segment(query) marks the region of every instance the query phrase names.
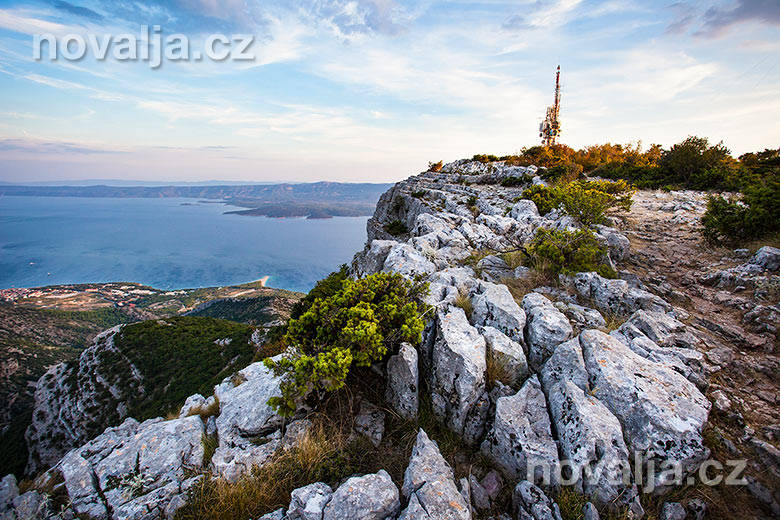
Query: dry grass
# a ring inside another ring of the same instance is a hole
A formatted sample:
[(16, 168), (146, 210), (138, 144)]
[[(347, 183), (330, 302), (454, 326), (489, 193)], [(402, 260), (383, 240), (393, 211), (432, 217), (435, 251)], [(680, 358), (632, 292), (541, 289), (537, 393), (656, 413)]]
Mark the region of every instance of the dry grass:
[(535, 288), (547, 285), (556, 285), (558, 280), (546, 274), (544, 270), (539, 270), (532, 268), (528, 275), (522, 278), (510, 278), (502, 279), (501, 282), (507, 286), (515, 300), (520, 304), (524, 296), (534, 290)]
[(486, 376), (489, 386), (493, 386), (495, 382), (499, 382), (513, 388), (517, 379), (517, 374), (511, 371), (507, 363), (503, 360), (499, 359), (489, 354), (486, 358)]
[[(188, 416), (199, 415), (204, 421), (210, 417), (218, 415), (220, 410), (220, 404), (219, 400), (215, 395), (214, 401), (207, 406), (202, 406), (193, 408), (188, 414)], [(178, 417), (178, 413), (173, 417), (174, 418)]]
[(467, 291), (461, 290), (455, 300), (454, 305), (463, 309), (468, 319), (470, 319), (474, 309), (473, 304), (469, 295)]
[(604, 317), (606, 324), (604, 328), (604, 332), (611, 332), (617, 329), (624, 324), (628, 317), (623, 315), (618, 314), (609, 312), (602, 312), (602, 316)]
[(526, 258), (522, 252), (518, 251), (514, 251), (501, 254), (501, 258), (506, 262), (510, 269), (514, 269), (523, 265)]

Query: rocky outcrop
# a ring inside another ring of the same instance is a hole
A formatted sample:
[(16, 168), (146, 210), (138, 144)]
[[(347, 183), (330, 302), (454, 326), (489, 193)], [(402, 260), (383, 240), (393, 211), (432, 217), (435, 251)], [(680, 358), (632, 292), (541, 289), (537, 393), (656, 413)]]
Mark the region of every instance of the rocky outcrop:
[(436, 334), (432, 352), (430, 384), (433, 413), (443, 421), (452, 430), (463, 436), (465, 441), (475, 443), (482, 435), (488, 406), (486, 394), (486, 351), (485, 340), (468, 321), (463, 310), (459, 308), (452, 308), (446, 312), (439, 311), (436, 321)]
[(202, 438), (205, 426), (199, 416), (169, 421), (155, 419), (139, 423), (133, 419), (127, 419), (118, 427), (110, 428), (89, 443), (68, 453), (53, 470), (61, 474), (74, 512), (91, 518), (132, 519), (155, 519), (161, 516), (171, 518), (175, 512), (169, 505), (179, 503), (173, 498), (183, 494), (202, 477), (187, 478), (188, 471), (202, 469), (203, 457)]
[(453, 471), (442, 456), (436, 443), (430, 440), (424, 430), (419, 430), (409, 463), (404, 475), (402, 494), (408, 501), (408, 506), (401, 514), (399, 519), (416, 520), (471, 520), (470, 506), (460, 493), (455, 483)]
[[(669, 460), (679, 464), (685, 473), (695, 470), (709, 453), (702, 440), (702, 430), (708, 416), (710, 403), (693, 384), (677, 373), (638, 355), (612, 336), (596, 330), (588, 330), (579, 335), (593, 396), (603, 403), (621, 422), (628, 447), (633, 451), (641, 453), (644, 461), (654, 461), (659, 468), (660, 462)], [(656, 486), (662, 490), (661, 475), (656, 474)]]
[(387, 377), (386, 400), (402, 417), (412, 420), (417, 416), (419, 401), (419, 394), (418, 355), (417, 350), (407, 343), (400, 345), (399, 353), (389, 358), (386, 369)]
[(552, 435), (546, 400), (537, 376), (532, 376), (515, 395), (498, 398), (496, 403), (495, 418), (491, 429), (481, 447), (482, 451), (509, 475), (515, 478), (529, 478), (535, 482), (556, 485), (560, 473), (558, 451)]
[[(652, 292), (634, 276), (621, 272), (621, 279), (607, 279), (593, 272), (562, 276), (557, 287), (530, 287), (529, 267), (510, 268), (511, 257), (501, 253), (529, 239), (537, 229), (577, 229), (578, 223), (559, 208), (541, 217), (534, 203), (520, 198), (523, 188), (495, 185), (507, 176), (531, 180), (536, 169), (461, 160), (401, 182), (383, 195), (368, 227), (368, 242), (351, 264), (352, 277), (388, 271), (429, 282), (427, 324), (418, 348), (406, 343), (384, 364), (373, 365), (372, 372), (387, 379), (377, 389), (397, 415), (409, 421), (426, 412), (428, 397), (434, 418), (469, 445), (479, 448), (493, 467), (458, 480), (433, 440), (419, 429), (400, 492), (384, 470), (335, 482), (310, 484), (294, 491), (288, 507), (263, 517), (278, 519), (394, 518), (399, 519), (467, 519), (496, 505), (505, 478), (512, 487), (515, 519), (560, 520), (561, 514), (553, 498), (559, 486), (571, 484), (590, 501), (582, 513), (587, 518), (598, 518), (596, 509), (628, 507), (636, 518), (643, 515), (632, 465), (636, 451), (646, 464), (671, 460), (690, 473), (709, 455), (701, 436), (710, 408), (700, 389), (706, 388), (706, 365), (701, 341), (681, 319), (683, 312)], [(216, 386), (213, 396), (191, 395), (174, 421), (127, 422), (100, 435), (100, 449), (80, 447), (68, 454), (70, 477), (68, 493), (82, 511), (172, 511), (191, 482), (180, 463), (170, 462), (167, 470), (148, 464), (156, 482), (140, 496), (128, 500), (99, 482), (77, 488), (78, 475), (99, 474), (111, 439), (121, 439), (123, 458), (116, 467), (132, 466), (132, 455), (125, 450), (130, 435), (145, 438), (156, 428), (193, 427), (188, 443), (170, 447), (170, 452), (197, 459), (200, 453), (192, 443), (199, 435), (218, 443), (212, 459), (198, 462), (199, 466), (232, 481), (304, 438), (312, 423), (301, 419), (286, 424), (267, 404), (268, 398), (279, 393), (279, 381), (260, 363), (254, 363)], [(385, 412), (361, 396), (353, 428), (376, 446), (385, 444)], [(615, 228), (600, 226), (596, 230), (613, 264), (633, 258), (626, 237)], [(754, 265), (766, 272), (772, 265), (772, 251), (763, 253)], [(626, 322), (608, 334), (604, 330), (619, 317)], [(146, 481), (143, 472), (123, 482)], [(456, 179), (469, 174), (470, 186)], [(395, 423), (388, 417), (388, 436)], [(660, 480), (651, 483), (663, 492)]]
[(229, 480), (236, 480), (256, 464), (261, 464), (271, 456), (279, 445), (281, 437), (279, 431), (284, 420), (268, 405), (268, 400), (275, 395), (280, 395), (279, 381), (262, 362), (252, 364), (238, 372), (237, 376), (227, 378), (213, 390), (219, 405), (219, 414), (216, 418), (216, 432), (220, 441), (212, 459), (212, 466), (216, 472)]

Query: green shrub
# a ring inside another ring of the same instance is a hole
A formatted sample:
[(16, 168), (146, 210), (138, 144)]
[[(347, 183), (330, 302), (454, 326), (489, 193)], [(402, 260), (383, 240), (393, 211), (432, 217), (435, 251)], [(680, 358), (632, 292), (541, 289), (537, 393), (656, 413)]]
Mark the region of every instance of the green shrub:
[(531, 186), (523, 192), (522, 197), (533, 201), (542, 215), (549, 213), (553, 209), (562, 206), (566, 212), (585, 226), (591, 226), (605, 222), (607, 214), (613, 210), (629, 211), (632, 203), (631, 198), (634, 192), (632, 187), (622, 180), (616, 182), (596, 180), (580, 180), (550, 187), (538, 185)]
[(399, 236), (408, 233), (408, 228), (405, 223), (399, 220), (395, 220), (384, 226), (384, 230), (393, 236)]
[(500, 160), (498, 156), (493, 155), (477, 154), (473, 156), (472, 160), (480, 162), (485, 163), (495, 162)]
[(583, 167), (581, 165), (574, 163), (565, 163), (550, 167), (540, 170), (540, 177), (548, 181), (571, 181), (579, 178), (583, 171)]
[(338, 271), (333, 272), (325, 278), (317, 282), (305, 297), (297, 302), (292, 309), (290, 319), (298, 319), (304, 312), (310, 308), (312, 303), (317, 299), (324, 299), (331, 296), (340, 290), (343, 281), (349, 277), (348, 266), (342, 263)]
[(290, 321), (285, 341), (296, 349), (295, 353), (275, 361), (266, 358), (265, 362), (278, 376), (283, 376), (282, 395), (273, 398), (268, 402), (282, 413), (290, 414), (310, 392), (333, 391), (343, 387), (351, 366), (367, 366), (382, 359), (402, 342), (419, 343), (424, 325), (421, 315), (426, 307), (418, 300), (427, 290), (427, 285), (409, 281), (398, 274), (378, 273), (359, 280), (344, 279), (341, 289), (330, 297), (315, 300), (311, 306), (300, 318)]
[(513, 187), (527, 184), (532, 180), (527, 176), (510, 176), (512, 177), (507, 177), (501, 180), (500, 185), (504, 187)]
[(631, 206), (633, 191), (631, 187), (621, 180), (616, 182), (602, 181), (576, 181), (557, 188), (557, 193), (560, 201), (567, 213), (585, 226), (591, 226), (604, 223), (609, 211), (614, 209), (629, 211)]
[(426, 190), (419, 190), (411, 193), (411, 196), (415, 198), (422, 199), (426, 196), (427, 192)]
[(522, 198), (532, 200), (535, 204), (540, 214), (545, 215), (554, 209), (560, 204), (560, 200), (558, 196), (557, 191), (553, 188), (541, 185), (533, 185), (522, 192)]
[(606, 248), (602, 246), (592, 231), (588, 230), (571, 231), (539, 229), (527, 249), (533, 259), (536, 269), (543, 271), (547, 276), (595, 271), (606, 278), (612, 278), (616, 276), (614, 270), (605, 263), (607, 256)]
[(701, 220), (703, 227), (702, 234), (710, 243), (734, 243), (761, 238), (780, 231), (780, 175), (776, 175), (772, 178), (768, 178), (763, 183), (748, 187), (741, 200), (729, 200), (719, 195), (709, 196), (707, 204), (707, 209)]

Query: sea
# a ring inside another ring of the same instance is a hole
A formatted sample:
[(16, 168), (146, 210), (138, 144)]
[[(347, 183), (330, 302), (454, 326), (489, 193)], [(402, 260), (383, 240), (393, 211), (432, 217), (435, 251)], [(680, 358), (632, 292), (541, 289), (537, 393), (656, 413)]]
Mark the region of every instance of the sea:
[(85, 198), (1, 196), (0, 201), (0, 288), (115, 281), (136, 282), (167, 290), (174, 289), (233, 285), (269, 277), (266, 286), (306, 292), (320, 279), (350, 260), (365, 242), (367, 217), (338, 217), (329, 219), (273, 218), (225, 214), (237, 208), (222, 203), (178, 198)]

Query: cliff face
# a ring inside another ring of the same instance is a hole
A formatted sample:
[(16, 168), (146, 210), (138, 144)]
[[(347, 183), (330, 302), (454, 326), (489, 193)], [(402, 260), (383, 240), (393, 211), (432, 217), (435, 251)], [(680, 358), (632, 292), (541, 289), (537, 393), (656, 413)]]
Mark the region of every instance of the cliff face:
[[(350, 478), (335, 489), (322, 481), (294, 490), (288, 507), (263, 518), (343, 518), (466, 519), (493, 506), (505, 482), (512, 490), (512, 508), (502, 512), (520, 519), (561, 519), (559, 505), (547, 494), (565, 484), (587, 497), (586, 518), (594, 518), (595, 509), (626, 508), (632, 518), (642, 518), (641, 485), (661, 494), (673, 487), (662, 473), (648, 471), (671, 463), (684, 482), (711, 454), (704, 430), (713, 419), (707, 396), (713, 375), (723, 379), (735, 362), (728, 336), (739, 336), (731, 325), (701, 318), (693, 304), (710, 290), (694, 282), (698, 296), (690, 296), (649, 263), (671, 269), (651, 248), (633, 252), (630, 244), (653, 237), (630, 219), (595, 228), (596, 236), (609, 252), (605, 260), (620, 276), (610, 280), (590, 271), (543, 281), (510, 257), (540, 229), (578, 230), (578, 223), (559, 209), (541, 216), (534, 203), (520, 198), (525, 186), (542, 183), (536, 169), (460, 160), (400, 182), (383, 195), (368, 225), (368, 242), (352, 261), (352, 275), (364, 276), (383, 271), (427, 280), (431, 289), (425, 300), (432, 308), (420, 347), (404, 346), (377, 369), (384, 381), (386, 404), (403, 417), (414, 420), (423, 397), (437, 420), (490, 462), (490, 470), (481, 481), (469, 474), (460, 481), (427, 434), (420, 429), (402, 482), (394, 482), (385, 471)], [(176, 420), (126, 421), (69, 452), (48, 474), (70, 498), (74, 513), (118, 519), (170, 517), (182, 506), (198, 472), (209, 471), (233, 482), (299, 441), (312, 424), (303, 414), (287, 425), (266, 403), (278, 390), (279, 381), (257, 362), (200, 395), (190, 395)], [(706, 283), (723, 289), (736, 280), (753, 283), (756, 299), (780, 265), (780, 250), (765, 248), (740, 265), (696, 274)], [(668, 198), (688, 205), (674, 210), (676, 230), (692, 231), (704, 199), (698, 194), (639, 194), (639, 214), (646, 224)], [(40, 399), (54, 402), (47, 413), (72, 410), (65, 423), (82, 441), (100, 430), (80, 433), (76, 410), (92, 410), (94, 400), (68, 403), (52, 396), (51, 382), (68, 380), (60, 367), (39, 382)], [(768, 331), (776, 304), (747, 319), (742, 336), (753, 347), (773, 351)], [(382, 411), (362, 400), (354, 430), (368, 436), (375, 446), (381, 442), (385, 421)], [(754, 479), (749, 490), (771, 511), (777, 504), (769, 488)], [(728, 403), (717, 400), (715, 420), (734, 424), (736, 408), (718, 387)], [(103, 370), (89, 361), (112, 351), (109, 332), (85, 359), (91, 372)], [(703, 517), (703, 502), (690, 499), (685, 505), (669, 504), (669, 511)], [(217, 442), (213, 458), (203, 458), (194, 441), (200, 434)], [(777, 471), (771, 444), (750, 435), (767, 454), (760, 463)], [(663, 247), (675, 249), (690, 240), (655, 222), (673, 242)], [(776, 358), (755, 359), (756, 372), (776, 373)], [(93, 384), (107, 394), (113, 392), (109, 377), (97, 375)], [(149, 382), (133, 378), (130, 365), (123, 371), (148, 392)], [(43, 440), (50, 429), (41, 422), (34, 432)], [(146, 484), (132, 493), (132, 482), (141, 478)], [(678, 264), (674, 276), (689, 275)]]

